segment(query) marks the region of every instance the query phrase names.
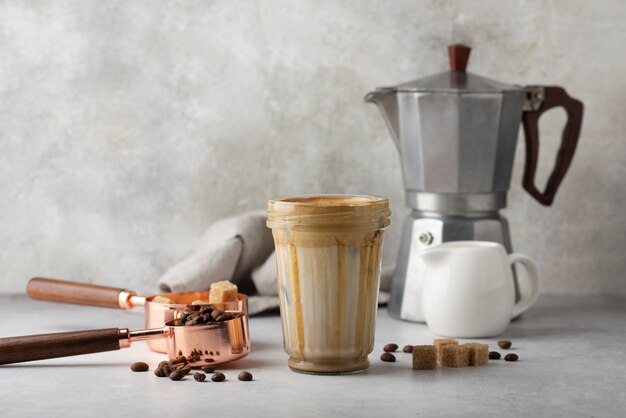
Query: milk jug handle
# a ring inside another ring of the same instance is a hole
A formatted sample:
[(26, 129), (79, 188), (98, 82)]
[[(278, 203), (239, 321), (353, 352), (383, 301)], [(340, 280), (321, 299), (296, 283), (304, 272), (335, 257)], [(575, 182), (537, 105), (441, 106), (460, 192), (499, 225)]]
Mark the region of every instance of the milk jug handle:
[(538, 270), (536, 265), (531, 258), (523, 254), (515, 253), (507, 255), (511, 266), (515, 263), (519, 263), (524, 266), (527, 271), (530, 282), (530, 289), (522, 292), (521, 299), (514, 305), (513, 310), (512, 318), (519, 316), (534, 304), (539, 294), (540, 288), (540, 283)]
[[(524, 189), (543, 205), (551, 206), (558, 188), (562, 181), (569, 167), (575, 152), (581, 129), (583, 112), (583, 103), (576, 99), (569, 96), (562, 87), (552, 86), (526, 86), (527, 99), (522, 119), (524, 129), (526, 145), (526, 155), (523, 182)], [(538, 124), (540, 116), (547, 110), (559, 106), (564, 108), (567, 114), (567, 121), (563, 129), (560, 147), (558, 152), (553, 170), (547, 182), (545, 190), (541, 192), (535, 185), (535, 180), (539, 151), (539, 139)]]

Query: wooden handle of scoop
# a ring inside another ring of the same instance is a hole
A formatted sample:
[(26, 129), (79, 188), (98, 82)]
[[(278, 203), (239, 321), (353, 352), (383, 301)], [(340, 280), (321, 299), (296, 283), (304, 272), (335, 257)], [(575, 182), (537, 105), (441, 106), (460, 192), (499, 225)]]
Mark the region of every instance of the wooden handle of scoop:
[(121, 330), (117, 328), (58, 333), (0, 338), (0, 364), (7, 364), (62, 357), (109, 351), (114, 351), (120, 349), (120, 336)]
[(43, 300), (63, 303), (84, 305), (123, 309), (132, 307), (128, 302), (129, 298), (135, 293), (124, 289), (56, 279), (44, 278), (32, 278), (27, 285), (27, 295), (33, 299)]

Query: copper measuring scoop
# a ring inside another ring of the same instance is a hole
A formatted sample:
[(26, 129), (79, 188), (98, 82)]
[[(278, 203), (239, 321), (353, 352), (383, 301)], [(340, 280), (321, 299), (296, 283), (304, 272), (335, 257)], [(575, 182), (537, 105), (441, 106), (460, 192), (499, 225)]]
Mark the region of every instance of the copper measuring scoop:
[[(192, 306), (192, 302), (198, 300), (209, 300), (209, 292), (191, 292), (167, 293), (143, 297), (131, 290), (49, 278), (32, 278), (27, 285), (27, 295), (33, 299), (73, 304), (122, 309), (130, 309), (141, 306), (145, 308), (145, 328), (150, 329), (163, 327), (167, 322), (174, 320), (177, 312), (186, 310)], [(238, 311), (244, 313), (244, 321), (246, 336), (248, 332), (248, 299), (246, 295), (239, 293), (236, 301), (218, 304), (220, 309), (225, 310)], [(153, 351), (167, 353), (166, 341), (162, 339), (150, 339), (147, 346)], [(158, 295), (169, 299), (174, 303), (158, 303), (153, 301)]]
[(192, 326), (175, 326), (170, 323), (161, 328), (132, 331), (126, 328), (114, 328), (68, 332), (0, 338), (0, 364), (7, 364), (62, 357), (117, 350), (130, 347), (131, 343), (138, 341), (160, 341), (165, 344), (170, 361), (183, 354), (188, 360), (187, 366), (198, 367), (205, 365), (218, 365), (245, 357), (249, 351), (249, 337), (245, 318), (248, 317), (240, 312), (226, 311), (238, 314), (241, 316), (226, 321)]

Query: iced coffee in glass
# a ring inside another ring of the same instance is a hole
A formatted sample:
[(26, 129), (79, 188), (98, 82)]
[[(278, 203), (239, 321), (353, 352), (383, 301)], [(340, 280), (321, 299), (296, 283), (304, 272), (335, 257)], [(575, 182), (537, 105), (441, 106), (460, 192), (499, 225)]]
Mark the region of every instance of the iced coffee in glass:
[(326, 374), (339, 374), (363, 371), (369, 366), (368, 355), (373, 348), (384, 229), (390, 225), (389, 200), (375, 197), (351, 195), (320, 195), (283, 198), (269, 201), (267, 225), (272, 229), (276, 250), (278, 291), (279, 295), (284, 347), (289, 357), (288, 366), (298, 372)]

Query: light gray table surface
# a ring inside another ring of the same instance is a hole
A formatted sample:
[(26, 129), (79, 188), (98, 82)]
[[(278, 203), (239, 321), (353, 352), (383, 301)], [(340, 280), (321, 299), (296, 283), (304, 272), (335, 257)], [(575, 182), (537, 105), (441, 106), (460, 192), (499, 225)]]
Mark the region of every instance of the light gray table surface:
[[(248, 357), (222, 368), (228, 381), (199, 383), (188, 377), (178, 383), (149, 373), (132, 373), (128, 367), (134, 361), (145, 361), (153, 367), (165, 356), (151, 352), (143, 342), (119, 351), (11, 365), (0, 366), (0, 417), (52, 417), (71, 416), (100, 417), (183, 416), (248, 417), (269, 416), (284, 417), (497, 416), (528, 416), (607, 417), (626, 416), (626, 299), (606, 296), (542, 296), (534, 307), (510, 326), (503, 337), (513, 341), (512, 351), (520, 356), (519, 362), (491, 361), (488, 366), (457, 369), (441, 368), (434, 371), (412, 371), (410, 354), (399, 352), (397, 363), (383, 363), (379, 359), (384, 343), (395, 342), (400, 345), (431, 343), (433, 336), (425, 325), (405, 322), (391, 318), (384, 308), (378, 311), (376, 343), (369, 370), (361, 374), (345, 376), (316, 376), (293, 373), (286, 365), (287, 356), (283, 351), (279, 316), (271, 315), (250, 318), (252, 352)], [(32, 301), (23, 296), (2, 296), (0, 305), (3, 320), (0, 337), (96, 328), (119, 327), (142, 328), (143, 316), (122, 311)], [(254, 382), (239, 382), (236, 377), (240, 370), (252, 371)], [(488, 339), (491, 348), (496, 348), (495, 339)]]

